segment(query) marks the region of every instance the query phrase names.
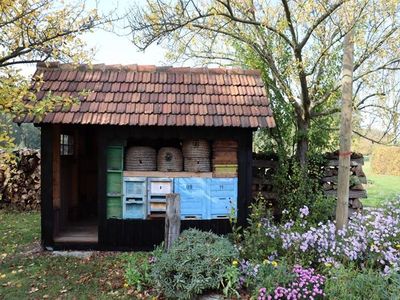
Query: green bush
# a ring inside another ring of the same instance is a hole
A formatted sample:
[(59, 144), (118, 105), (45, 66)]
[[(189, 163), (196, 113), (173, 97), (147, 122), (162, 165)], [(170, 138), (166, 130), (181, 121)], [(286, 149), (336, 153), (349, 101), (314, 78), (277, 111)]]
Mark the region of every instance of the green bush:
[(310, 214), (308, 218), (309, 223), (312, 225), (316, 225), (321, 222), (324, 223), (329, 220), (333, 220), (335, 213), (335, 209), (337, 201), (334, 197), (327, 197), (322, 195), (318, 195), (315, 199), (313, 203), (311, 203), (309, 208), (310, 210)]
[(278, 207), (280, 211), (286, 211), (286, 218), (293, 220), (295, 220), (298, 216), (299, 209), (305, 206), (311, 208), (314, 202), (325, 198), (320, 180), (323, 176), (323, 170), (321, 167), (324, 163), (325, 159), (320, 155), (310, 155), (307, 170), (306, 172), (292, 156), (292, 158), (280, 155), (279, 163), (279, 167), (273, 179), (274, 190), (278, 193)]
[(265, 289), (267, 294), (273, 294), (276, 287), (281, 286), (286, 286), (293, 281), (295, 277), (290, 268), (286, 265), (285, 261), (281, 261), (277, 264), (274, 260), (275, 266), (268, 261), (261, 264), (257, 265), (257, 271), (256, 276), (247, 276), (245, 284), (248, 290), (253, 297), (257, 297), (261, 288)]
[(232, 261), (238, 254), (234, 246), (225, 238), (209, 232), (203, 232), (195, 229), (191, 229), (183, 232), (179, 238), (167, 252), (156, 254), (154, 263), (150, 275), (153, 286), (163, 293), (166, 298), (183, 299), (190, 299), (208, 290), (218, 289), (221, 286), (227, 267), (231, 265)]
[(248, 221), (248, 226), (241, 232), (238, 230), (234, 230), (235, 235), (234, 240), (240, 244), (241, 257), (254, 261), (261, 262), (271, 254), (276, 251), (279, 246), (274, 240), (266, 237), (266, 227), (265, 220), (271, 220), (271, 211), (267, 207), (267, 202), (264, 198), (260, 197), (253, 202), (250, 208), (250, 215)]
[(400, 274), (392, 274), (389, 276), (384, 276), (379, 272), (369, 269), (361, 271), (357, 269), (349, 267), (348, 268), (340, 267), (342, 268), (332, 270), (325, 284), (325, 293), (328, 299), (346, 299), (350, 300), (367, 299), (375, 300), (382, 299), (398, 299), (400, 292)]

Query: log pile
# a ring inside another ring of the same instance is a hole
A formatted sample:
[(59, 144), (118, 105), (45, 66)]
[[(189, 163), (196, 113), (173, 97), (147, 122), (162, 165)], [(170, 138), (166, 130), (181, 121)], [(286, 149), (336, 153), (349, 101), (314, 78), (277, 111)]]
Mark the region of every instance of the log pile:
[[(40, 154), (38, 150), (24, 149), (13, 151), (14, 158), (9, 164), (0, 164), (0, 206), (8, 206), (15, 209), (28, 211), (29, 210), (36, 210), (40, 208)], [(0, 153), (0, 157), (5, 155)], [(0, 159), (4, 162), (4, 157)]]
[(273, 177), (278, 167), (278, 159), (276, 155), (270, 154), (267, 155), (253, 154), (253, 164), (252, 169), (253, 173), (252, 192), (254, 198), (261, 196), (273, 207), (277, 207), (278, 195), (274, 189), (273, 182)]
[[(278, 194), (272, 183), (272, 179), (278, 167), (278, 158), (272, 154), (267, 155), (253, 154), (253, 185), (252, 183), (253, 199), (261, 195), (269, 202), (271, 206), (276, 207), (278, 201)], [(364, 161), (362, 154), (356, 153), (351, 154), (350, 180), (349, 205), (350, 213), (363, 209), (361, 198), (367, 198), (367, 193), (364, 186), (367, 182), (366, 176), (362, 168)], [(321, 182), (324, 191), (327, 196), (337, 197), (337, 190), (338, 170), (339, 160), (338, 151), (325, 154), (325, 164), (321, 167), (324, 173)]]
[[(364, 184), (367, 184), (367, 180), (362, 168), (364, 161), (363, 155), (358, 153), (352, 153), (350, 160), (350, 179), (349, 202), (349, 207), (351, 211), (359, 210), (363, 208), (360, 198), (367, 198), (367, 193), (364, 187)], [(326, 163), (324, 167), (324, 176), (322, 179), (323, 188), (326, 195), (329, 196), (337, 197), (337, 190), (338, 172), (339, 158), (338, 151), (333, 152), (325, 155), (326, 159)]]

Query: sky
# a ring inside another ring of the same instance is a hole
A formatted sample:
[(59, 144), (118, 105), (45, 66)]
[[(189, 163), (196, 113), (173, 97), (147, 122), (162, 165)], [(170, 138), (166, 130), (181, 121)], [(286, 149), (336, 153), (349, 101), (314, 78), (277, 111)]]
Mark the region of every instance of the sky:
[[(166, 60), (164, 59), (165, 51), (160, 45), (152, 45), (144, 52), (137, 49), (130, 40), (131, 36), (120, 36), (113, 33), (98, 29), (91, 33), (84, 33), (83, 38), (89, 48), (94, 48), (95, 51), (93, 59), (93, 63), (115, 64), (131, 64), (154, 65), (166, 65)], [(119, 14), (124, 14), (128, 8), (136, 4), (141, 5), (145, 4), (145, 0), (97, 0), (97, 3), (99, 11), (104, 13), (115, 10)], [(22, 71), (25, 75), (30, 76), (32, 75), (36, 68), (35, 64), (22, 66)], [(95, 6), (95, 0), (87, 0), (87, 6), (94, 8)], [(78, 1), (64, 1), (65, 3)], [(118, 30), (122, 33), (121, 29)]]
[[(130, 40), (131, 36), (119, 36), (103, 30), (98, 30), (93, 33), (87, 33), (84, 38), (90, 48), (96, 48), (96, 53), (94, 59), (94, 63), (119, 64), (152, 64), (159, 65), (164, 63), (164, 51), (161, 46), (153, 45), (144, 52), (138, 50)], [(102, 12), (106, 12), (116, 10), (117, 13), (124, 14), (128, 9), (136, 4), (141, 5), (145, 4), (145, 0), (98, 0), (98, 9)]]

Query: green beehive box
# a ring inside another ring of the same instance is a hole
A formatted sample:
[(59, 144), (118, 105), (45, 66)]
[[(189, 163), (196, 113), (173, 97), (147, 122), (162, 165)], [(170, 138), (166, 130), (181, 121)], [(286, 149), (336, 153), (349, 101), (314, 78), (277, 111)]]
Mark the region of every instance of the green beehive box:
[(121, 197), (108, 197), (107, 200), (107, 218), (121, 218), (122, 216), (122, 206)]
[(107, 150), (107, 169), (110, 170), (115, 170), (122, 171), (123, 169), (123, 146), (109, 146)]
[(111, 145), (107, 147), (107, 218), (122, 218), (122, 201), (123, 159), (123, 151), (124, 149), (123, 145)]
[(121, 196), (122, 194), (122, 173), (120, 172), (108, 172), (107, 175), (107, 196)]

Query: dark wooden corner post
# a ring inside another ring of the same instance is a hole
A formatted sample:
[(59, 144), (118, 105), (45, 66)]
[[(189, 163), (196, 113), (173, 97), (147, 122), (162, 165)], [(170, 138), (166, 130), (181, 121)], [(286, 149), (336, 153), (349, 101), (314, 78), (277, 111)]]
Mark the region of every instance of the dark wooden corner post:
[(249, 212), (249, 207), (251, 203), (252, 199), (252, 140), (253, 130), (245, 130), (240, 134), (238, 154), (238, 216), (238, 224), (244, 226), (247, 224), (247, 219)]
[(179, 237), (181, 224), (180, 211), (180, 195), (175, 193), (171, 193), (166, 195), (166, 205), (165, 228), (165, 248), (167, 251), (171, 247), (175, 240)]
[(106, 188), (107, 182), (106, 175), (107, 161), (106, 149), (109, 137), (107, 128), (96, 127), (97, 153), (97, 189), (98, 211), (98, 244), (103, 246), (105, 241), (105, 237), (104, 235), (106, 226), (107, 218)]
[(53, 193), (55, 192), (54, 187), (54, 160), (55, 150), (53, 145), (55, 132), (54, 126), (50, 125), (42, 125), (41, 128), (41, 238), (43, 247), (48, 247), (53, 245), (54, 220), (53, 209)]

